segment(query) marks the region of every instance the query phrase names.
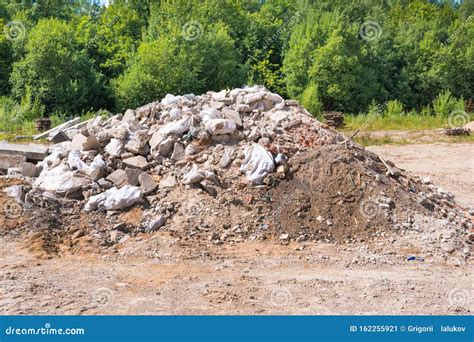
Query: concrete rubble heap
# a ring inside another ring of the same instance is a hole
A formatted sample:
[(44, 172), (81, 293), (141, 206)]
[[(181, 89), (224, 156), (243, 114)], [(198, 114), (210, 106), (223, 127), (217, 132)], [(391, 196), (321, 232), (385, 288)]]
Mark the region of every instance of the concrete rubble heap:
[[(285, 240), (314, 238), (309, 228), (303, 232), (282, 227), (277, 216), (287, 206), (285, 201), (266, 198), (271, 188), (275, 196), (287, 196), (287, 201), (300, 203), (292, 197), (292, 188), (280, 194), (275, 193), (280, 183), (293, 179), (303, 161), (299, 162), (306, 152), (328, 149), (354, 150), (355, 160), (363, 161), (362, 174), (372, 176), (374, 182), (394, 182), (405, 176), (402, 171), (373, 155), (367, 155), (362, 159), (356, 155), (367, 153), (363, 148), (314, 119), (297, 101), (284, 99), (260, 86), (210, 92), (200, 96), (190, 95), (176, 96), (168, 94), (164, 99), (112, 117), (106, 120), (99, 118), (73, 129), (66, 125), (68, 140), (50, 147), (50, 154), (34, 168), (25, 166), (24, 174), (31, 185), (24, 185), (24, 204), (26, 208), (45, 207), (52, 201), (61, 204), (55, 209), (62, 213), (66, 207), (88, 212), (108, 212), (102, 218), (112, 226), (123, 226), (118, 219), (119, 214), (138, 206), (142, 211), (137, 231), (151, 232), (159, 229), (184, 230), (188, 236), (204, 234), (217, 243), (227, 240), (238, 241), (246, 237), (253, 239), (262, 237), (269, 231)], [(454, 207), (452, 195), (418, 179), (416, 183), (419, 189), (412, 199), (419, 208), (446, 217), (446, 207)], [(390, 211), (397, 199), (379, 195), (378, 207)], [(316, 221), (330, 227), (335, 218), (318, 216)], [(453, 224), (468, 225), (462, 213), (452, 218)], [(310, 205), (302, 203), (302, 208), (296, 215), (304, 216)], [(130, 229), (121, 229), (130, 234)], [(271, 204), (278, 202), (279, 208)]]

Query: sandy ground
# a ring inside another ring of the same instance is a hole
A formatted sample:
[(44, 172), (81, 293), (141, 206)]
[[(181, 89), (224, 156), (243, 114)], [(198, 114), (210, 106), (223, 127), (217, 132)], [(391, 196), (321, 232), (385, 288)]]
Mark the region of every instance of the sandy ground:
[[(0, 237), (0, 314), (282, 314), (473, 314), (474, 290), (471, 266), (455, 255), (424, 253), (423, 246), (410, 237), (384, 238), (366, 243), (336, 245), (310, 242), (280, 245), (273, 241), (255, 242), (218, 246), (206, 241), (180, 241), (167, 232), (139, 236), (109, 249), (71, 255), (66, 253), (50, 256), (34, 247), (23, 237)], [(441, 145), (443, 144), (394, 147), (379, 147), (371, 149), (407, 169), (430, 177), (442, 186), (456, 194), (460, 200), (473, 205), (472, 182), (473, 145), (465, 144)], [(408, 261), (407, 257), (413, 255), (426, 257), (424, 261)]]
[(398, 167), (403, 168), (417, 175), (428, 177), (436, 184), (454, 193), (458, 202), (474, 208), (474, 144), (445, 144), (435, 143), (433, 144), (423, 144), (400, 146), (385, 146), (369, 147), (368, 149), (396, 163)]

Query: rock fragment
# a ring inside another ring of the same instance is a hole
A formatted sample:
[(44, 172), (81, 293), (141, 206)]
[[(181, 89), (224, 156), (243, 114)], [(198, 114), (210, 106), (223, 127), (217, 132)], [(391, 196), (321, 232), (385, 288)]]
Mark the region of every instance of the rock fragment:
[(76, 134), (70, 143), (69, 148), (71, 150), (87, 151), (94, 150), (99, 150), (101, 147), (101, 145), (95, 136), (87, 136), (87, 137), (81, 134)]
[(141, 170), (145, 170), (149, 168), (149, 164), (146, 159), (142, 156), (137, 156), (129, 158), (123, 160), (124, 165), (128, 166), (132, 168), (136, 168)]
[(147, 195), (151, 193), (156, 190), (158, 186), (151, 176), (146, 173), (141, 173), (138, 178), (138, 180), (140, 184), (140, 188), (141, 192), (145, 195)]
[(159, 216), (150, 221), (148, 227), (144, 230), (148, 233), (156, 231), (163, 226), (166, 221), (166, 219), (163, 215), (159, 215)]

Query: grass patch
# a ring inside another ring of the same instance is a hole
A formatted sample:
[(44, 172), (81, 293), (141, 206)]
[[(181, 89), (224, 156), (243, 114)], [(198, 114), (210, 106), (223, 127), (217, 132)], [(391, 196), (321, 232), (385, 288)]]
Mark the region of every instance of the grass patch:
[(384, 145), (389, 144), (393, 144), (394, 142), (390, 136), (386, 135), (382, 137), (375, 137), (371, 136), (368, 134), (362, 134), (364, 135), (354, 137), (354, 141), (355, 141), (361, 145), (367, 147), (365, 146)]
[[(436, 116), (414, 114), (410, 114), (394, 115), (377, 115), (371, 114), (345, 115), (345, 129), (350, 130), (374, 131), (393, 130), (423, 130), (449, 127), (448, 119), (444, 117)], [(474, 120), (474, 116), (472, 112), (469, 116), (470, 120)]]
[(421, 134), (402, 136), (402, 137), (394, 135), (392, 136), (387, 133), (382, 136), (372, 134), (369, 132), (360, 134), (352, 139), (364, 147), (370, 146), (391, 145), (426, 144), (435, 143), (474, 143), (474, 134), (459, 136), (449, 136), (442, 134), (429, 134), (425, 135)]
[[(7, 125), (0, 125), (0, 140), (13, 140), (19, 136), (31, 137), (39, 133), (35, 128), (35, 124), (34, 120), (25, 120), (17, 122), (9, 123)], [(94, 118), (99, 115), (104, 119), (108, 118), (112, 114), (109, 112), (104, 110), (100, 110), (96, 112), (87, 112), (80, 116), (82, 122), (86, 121), (90, 119)], [(72, 119), (74, 117), (67, 117), (66, 114), (61, 114), (57, 113), (50, 116), (51, 122), (51, 128), (56, 127), (65, 122)], [(32, 141), (32, 139), (24, 138), (26, 139), (21, 139), (22, 142)]]

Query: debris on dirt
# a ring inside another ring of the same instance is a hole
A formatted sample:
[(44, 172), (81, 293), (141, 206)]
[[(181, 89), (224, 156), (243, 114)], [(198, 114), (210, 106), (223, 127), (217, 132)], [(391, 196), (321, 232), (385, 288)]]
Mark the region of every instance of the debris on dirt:
[(471, 130), (469, 128), (461, 127), (457, 127), (455, 128), (445, 128), (443, 132), (444, 132), (444, 134), (451, 136), (455, 136), (470, 135)]
[(425, 259), (423, 257), (413, 256), (409, 256), (407, 259), (407, 261), (418, 261), (423, 262)]
[[(261, 86), (207, 93), (200, 96), (191, 94), (180, 96), (168, 95), (160, 102), (154, 102), (104, 121), (99, 117), (77, 128), (66, 130), (69, 140), (51, 146), (50, 155), (37, 165), (25, 166), (21, 176), (27, 212), (33, 222), (38, 219), (37, 209), (49, 211), (63, 225), (63, 230), (78, 234), (76, 230), (70, 230), (80, 219), (90, 223), (86, 229), (104, 245), (112, 244), (142, 232), (169, 230), (184, 240), (196, 237), (208, 237), (216, 245), (228, 242), (273, 238), (283, 243), (308, 241), (356, 242), (419, 230), (423, 218), (429, 217), (443, 222), (451, 232), (449, 239), (461, 240), (472, 227), (472, 221), (466, 210), (457, 205), (452, 194), (424, 180), (414, 177), (319, 122), (294, 100), (285, 100)], [(134, 219), (126, 223), (120, 220), (126, 211), (133, 212)], [(120, 232), (109, 233), (120, 224), (127, 224)]]
[(75, 118), (73, 119), (68, 121), (62, 124), (47, 131), (45, 131), (39, 134), (34, 136), (33, 139), (36, 140), (48, 138), (52, 138), (58, 134), (59, 133), (64, 131), (64, 130), (73, 126), (80, 123), (81, 119), (79, 118)]

